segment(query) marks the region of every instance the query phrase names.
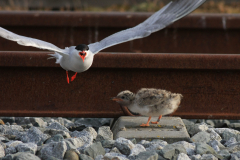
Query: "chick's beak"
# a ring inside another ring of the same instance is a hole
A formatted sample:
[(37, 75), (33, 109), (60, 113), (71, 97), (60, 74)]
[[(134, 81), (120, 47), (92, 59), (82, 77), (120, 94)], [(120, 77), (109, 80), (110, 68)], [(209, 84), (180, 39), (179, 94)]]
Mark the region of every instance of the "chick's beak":
[(110, 99), (117, 102), (122, 101), (124, 100), (121, 99), (116, 97), (114, 97), (112, 98)]
[(84, 63), (85, 58), (87, 54), (85, 51), (81, 51), (83, 52), (79, 52), (79, 55), (82, 59)]

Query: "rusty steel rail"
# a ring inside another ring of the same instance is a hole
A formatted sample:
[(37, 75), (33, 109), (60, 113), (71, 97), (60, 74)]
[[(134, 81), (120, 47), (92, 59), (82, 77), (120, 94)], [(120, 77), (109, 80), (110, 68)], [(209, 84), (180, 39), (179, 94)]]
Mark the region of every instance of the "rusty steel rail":
[(95, 56), (93, 65), (88, 71), (78, 74), (77, 79), (67, 85), (65, 71), (58, 65), (56, 65), (54, 60), (47, 60), (49, 52), (0, 52), (0, 116), (53, 116), (76, 117), (118, 117), (124, 114), (118, 104), (109, 99), (121, 91), (127, 89), (134, 92), (143, 87), (151, 87), (165, 89), (174, 92), (183, 94), (184, 97), (180, 108), (173, 114), (185, 118), (216, 118), (239, 119), (240, 115), (240, 110), (239, 106), (240, 102), (240, 56), (235, 54), (157, 54), (147, 53), (143, 54), (129, 53), (100, 53)]
[[(151, 13), (118, 13), (114, 12), (106, 13), (78, 12), (0, 12), (0, 26), (19, 34), (22, 35), (36, 38), (50, 42), (62, 48), (83, 43), (87, 44), (98, 41), (118, 31), (137, 25), (151, 15)], [(141, 39), (128, 42), (105, 49), (106, 52), (119, 52), (152, 53), (211, 53), (216, 54), (220, 53), (233, 54), (238, 54), (240, 50), (240, 14), (192, 14), (185, 17), (166, 28), (151, 35), (151, 36)], [(0, 50), (17, 51), (36, 51), (35, 48), (21, 46), (13, 42), (0, 38)]]

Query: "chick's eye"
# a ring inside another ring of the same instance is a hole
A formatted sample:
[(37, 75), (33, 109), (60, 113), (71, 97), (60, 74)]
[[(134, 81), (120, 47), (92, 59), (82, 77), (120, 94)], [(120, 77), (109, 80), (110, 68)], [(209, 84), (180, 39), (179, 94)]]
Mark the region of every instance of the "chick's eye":
[(124, 99), (126, 97), (122, 96), (121, 99)]

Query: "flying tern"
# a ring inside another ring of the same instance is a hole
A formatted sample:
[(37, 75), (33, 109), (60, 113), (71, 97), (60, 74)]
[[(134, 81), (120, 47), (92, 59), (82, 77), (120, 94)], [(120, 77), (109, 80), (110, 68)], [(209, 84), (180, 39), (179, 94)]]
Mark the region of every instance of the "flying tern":
[(88, 45), (84, 44), (80, 44), (76, 46), (71, 46), (64, 49), (59, 48), (51, 43), (36, 39), (19, 35), (0, 27), (0, 36), (6, 39), (10, 40), (15, 41), (19, 44), (25, 46), (29, 46), (48, 50), (56, 52), (53, 54), (48, 54), (52, 57), (49, 58), (55, 58), (58, 65), (59, 63), (61, 67), (66, 70), (67, 78), (67, 82), (69, 83), (68, 71), (76, 72), (74, 76), (70, 77), (72, 82), (76, 77), (77, 73), (83, 72), (89, 69), (92, 64), (95, 53), (96, 54), (100, 51), (106, 48), (125, 42), (146, 37), (152, 33), (158, 31), (162, 29), (190, 13), (206, 1), (207, 0), (176, 0), (168, 3), (168, 4), (145, 20), (145, 21), (134, 27), (121, 31), (109, 36), (98, 42), (92, 43)]

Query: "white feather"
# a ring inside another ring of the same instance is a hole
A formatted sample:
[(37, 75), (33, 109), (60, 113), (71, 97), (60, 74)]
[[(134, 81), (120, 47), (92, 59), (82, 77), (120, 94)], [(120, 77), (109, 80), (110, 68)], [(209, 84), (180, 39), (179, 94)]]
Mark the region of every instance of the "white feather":
[(1, 27), (0, 28), (0, 36), (6, 39), (10, 40), (15, 41), (19, 44), (25, 46), (30, 46), (35, 47), (41, 49), (46, 49), (48, 50), (57, 52), (62, 55), (65, 54), (69, 54), (64, 51), (66, 50), (61, 49), (54, 45), (50, 43), (40, 40), (28, 37), (18, 35), (7, 30)]
[(190, 13), (207, 0), (177, 0), (172, 2), (171, 2), (157, 12), (155, 13), (146, 20), (138, 25), (132, 28), (127, 29), (116, 33), (105, 38), (99, 42), (93, 43), (88, 45), (92, 53), (95, 54), (104, 49), (112, 46), (118, 44), (136, 39), (143, 38), (148, 36), (152, 33), (160, 30), (173, 23), (174, 22)]

